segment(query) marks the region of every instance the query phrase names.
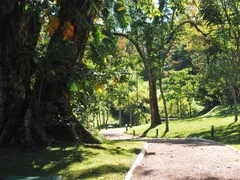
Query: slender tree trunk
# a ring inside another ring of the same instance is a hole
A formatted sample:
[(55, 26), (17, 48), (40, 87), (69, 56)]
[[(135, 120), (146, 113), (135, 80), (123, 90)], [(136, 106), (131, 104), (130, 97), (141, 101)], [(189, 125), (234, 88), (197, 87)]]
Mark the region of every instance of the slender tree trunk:
[(122, 116), (122, 109), (120, 107), (119, 112), (119, 126), (122, 127), (123, 127)]
[(237, 68), (237, 64), (238, 63), (234, 62), (234, 54), (231, 59), (232, 73), (233, 78), (232, 83), (232, 95), (234, 102), (234, 121), (237, 122), (238, 120), (238, 110), (237, 97), (236, 88), (236, 84), (238, 76)]
[(101, 127), (102, 123), (101, 116), (101, 111), (99, 111), (98, 116), (99, 122)]
[(189, 103), (189, 116), (191, 119), (192, 115), (192, 109), (190, 101)]
[(163, 100), (164, 107), (165, 117), (165, 124), (166, 122), (165, 132), (168, 132), (169, 130), (169, 120), (168, 115), (167, 104), (164, 94), (162, 86), (162, 76), (160, 76), (159, 81), (160, 90), (161, 96)]
[(95, 127), (95, 113), (93, 113), (92, 116), (93, 127)]
[(105, 127), (107, 130), (108, 125), (109, 113), (107, 108), (106, 115), (106, 123)]
[(98, 116), (99, 122), (101, 127), (102, 123), (101, 116), (101, 111), (99, 111)]
[(98, 130), (100, 130), (100, 125), (99, 121), (98, 114), (96, 114), (97, 126)]
[[(238, 27), (238, 33), (235, 34), (236, 50), (237, 51), (236, 54), (237, 55), (236, 60), (236, 64), (235, 62), (236, 66), (234, 67), (235, 69), (235, 73), (236, 79), (238, 79), (239, 73), (240, 57), (240, 41), (239, 43), (240, 35), (240, 30)], [(237, 122), (238, 120), (238, 108), (237, 99), (236, 86), (233, 86), (233, 90), (234, 106), (234, 111), (235, 117), (234, 121)]]
[(152, 69), (150, 67), (148, 70), (149, 89), (149, 98), (151, 118), (151, 127), (155, 127), (160, 124), (161, 124), (161, 120), (158, 107), (157, 93), (156, 88), (156, 82), (154, 73)]
[(105, 116), (105, 111), (103, 109), (102, 112), (103, 123), (104, 127), (106, 125)]
[(179, 104), (179, 100), (177, 100), (177, 118), (180, 119), (180, 113)]
[(134, 126), (133, 125), (132, 116), (132, 111), (130, 109), (130, 127)]
[(180, 106), (179, 104), (180, 108), (180, 118), (183, 119), (182, 108), (182, 100), (181, 97), (179, 103), (180, 101)]
[(237, 99), (235, 86), (232, 86), (232, 92), (234, 103), (234, 114), (235, 118), (234, 116), (234, 121), (237, 122), (238, 120), (238, 108)]

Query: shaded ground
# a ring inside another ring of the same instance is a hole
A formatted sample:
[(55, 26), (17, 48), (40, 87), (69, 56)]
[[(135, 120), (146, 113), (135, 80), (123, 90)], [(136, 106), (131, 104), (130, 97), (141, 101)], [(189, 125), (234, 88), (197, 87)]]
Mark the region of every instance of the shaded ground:
[[(62, 144), (55, 147), (51, 147), (34, 152), (22, 152), (17, 149), (0, 149), (0, 180), (3, 180), (10, 176), (52, 176), (61, 175), (64, 180), (81, 180), (85, 179), (90, 180), (102, 179), (107, 180), (120, 180), (124, 179), (126, 173), (134, 160), (141, 150), (143, 143), (135, 141), (111, 141), (111, 142), (95, 145), (89, 144), (69, 147), (68, 145)], [(34, 178), (27, 178), (33, 180)]]
[[(148, 152), (141, 162), (140, 166), (137, 167), (133, 174), (132, 180), (154, 180), (158, 179), (165, 180), (193, 180), (198, 179), (204, 180), (225, 179), (240, 180), (240, 154), (236, 152), (228, 147), (214, 143), (181, 139), (173, 139), (169, 140), (157, 139), (150, 139), (144, 138), (149, 144)], [(103, 134), (109, 139), (121, 140), (121, 138), (132, 138), (132, 136), (124, 134), (120, 134), (126, 129), (122, 128), (122, 129), (114, 130), (116, 129), (106, 130), (110, 133), (104, 132)]]

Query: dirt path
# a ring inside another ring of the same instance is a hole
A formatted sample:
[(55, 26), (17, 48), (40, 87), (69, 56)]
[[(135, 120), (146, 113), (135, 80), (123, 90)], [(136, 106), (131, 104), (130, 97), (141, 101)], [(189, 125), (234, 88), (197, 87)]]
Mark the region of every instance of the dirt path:
[(140, 165), (136, 169), (133, 174), (132, 180), (154, 180), (158, 179), (165, 180), (185, 180), (187, 179), (192, 180), (199, 179), (203, 180), (222, 179), (231, 179), (240, 180), (240, 155), (228, 147), (214, 143), (207, 142), (203, 142), (188, 140), (159, 140), (149, 141), (149, 148), (147, 153), (143, 159)]
[[(132, 180), (193, 180), (197, 179), (202, 180), (210, 180), (223, 179), (240, 180), (240, 154), (231, 149), (230, 148), (216, 143), (193, 140), (179, 139), (171, 139), (167, 140), (159, 139), (143, 139), (149, 143), (148, 151), (141, 163), (135, 170), (133, 173)], [(104, 134), (108, 134), (113, 139), (118, 139), (120, 140), (122, 136), (124, 139), (132, 137), (121, 133), (124, 132), (124, 128), (121, 130), (116, 130), (116, 134), (114, 129)]]
[(122, 133), (125, 132), (126, 128), (112, 128), (114, 129), (102, 130), (99, 132), (104, 135), (106, 139), (113, 140), (128, 140), (136, 138), (137, 137), (132, 137), (134, 136), (126, 134)]

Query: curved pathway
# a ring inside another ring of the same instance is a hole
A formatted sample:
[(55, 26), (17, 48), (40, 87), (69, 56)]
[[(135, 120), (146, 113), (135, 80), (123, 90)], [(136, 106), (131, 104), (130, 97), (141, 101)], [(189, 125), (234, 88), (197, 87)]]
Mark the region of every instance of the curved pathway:
[(126, 129), (127, 128), (111, 128), (113, 129), (109, 129), (107, 130), (103, 129), (99, 132), (104, 135), (106, 139), (111, 140), (128, 140), (138, 138), (137, 136), (127, 135), (129, 134), (124, 134), (124, 133)]
[[(183, 139), (150, 139), (144, 138), (143, 140), (149, 142), (149, 147), (147, 152), (141, 163), (135, 170), (131, 179), (134, 180), (193, 180), (197, 179), (202, 180), (210, 180), (223, 179), (240, 180), (240, 154), (228, 147), (217, 143), (204, 141)], [(105, 136), (109, 139), (132, 139), (132, 136), (124, 134), (123, 133), (125, 129), (122, 128), (117, 130), (114, 129), (108, 130), (111, 133), (104, 132), (103, 134), (107, 134), (110, 136)]]

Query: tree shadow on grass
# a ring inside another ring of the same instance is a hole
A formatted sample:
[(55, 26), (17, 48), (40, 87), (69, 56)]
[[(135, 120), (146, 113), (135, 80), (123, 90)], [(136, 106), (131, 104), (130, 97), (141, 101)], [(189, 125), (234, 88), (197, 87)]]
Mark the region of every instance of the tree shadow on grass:
[(80, 162), (85, 159), (84, 154), (89, 154), (89, 152), (85, 150), (80, 150), (74, 147), (70, 149), (66, 149), (56, 148), (51, 150), (47, 149), (43, 151), (39, 152), (22, 152), (14, 151), (0, 150), (0, 168), (1, 176), (5, 177), (10, 176), (16, 175), (23, 176), (41, 176), (58, 175), (59, 171), (76, 162)]
[[(233, 116), (234, 114), (234, 110), (233, 106), (232, 108), (228, 105), (224, 105), (226, 106), (222, 106), (221, 110), (216, 111), (212, 113), (210, 114), (212, 115), (204, 115), (203, 114), (204, 118), (215, 117), (224, 117)], [(240, 107), (239, 105), (238, 108)]]
[(105, 150), (108, 149), (100, 145), (90, 144), (85, 144), (84, 147), (89, 148), (91, 148), (101, 150)]
[(102, 165), (94, 168), (86, 169), (82, 172), (76, 171), (77, 172), (72, 174), (76, 175), (74, 177), (71, 175), (66, 177), (66, 179), (84, 179), (95, 178), (106, 175), (110, 173), (120, 173), (122, 172), (123, 174), (127, 172), (129, 169), (129, 167), (128, 166), (118, 165), (114, 165), (111, 164), (107, 165)]
[(151, 129), (153, 129), (151, 126), (147, 129), (146, 129), (140, 137), (146, 137), (148, 133)]
[[(83, 146), (78, 146), (65, 148), (63, 147), (57, 147), (36, 152), (20, 152), (15, 150), (9, 149), (0, 149), (0, 178), (4, 179), (9, 176), (44, 176), (59, 175), (70, 176), (76, 176), (72, 172), (68, 173), (68, 167), (78, 162), (82, 166), (81, 162), (93, 157), (96, 157), (104, 151), (103, 155), (107, 153), (114, 155), (123, 155), (127, 156), (133, 153), (138, 154), (141, 149), (133, 147), (133, 148), (116, 147), (116, 148), (111, 147), (106, 147), (99, 145), (85, 145)], [(122, 166), (120, 165), (103, 166), (95, 168), (91, 171), (89, 170), (85, 170), (83, 177), (97, 176), (102, 174), (106, 174), (112, 172), (126, 172), (129, 167)], [(71, 177), (66, 179), (72, 179)], [(78, 178), (72, 178), (75, 179), (80, 179)]]
[(162, 138), (166, 137), (164, 136), (170, 131), (164, 131), (164, 132), (161, 137)]
[(215, 128), (214, 133), (214, 137), (211, 137), (211, 133), (209, 129), (209, 131), (202, 131), (204, 132), (190, 134), (188, 137), (199, 137), (212, 140), (226, 144), (240, 144), (240, 124), (236, 124), (232, 123), (230, 125), (226, 126), (222, 126)]
[(141, 148), (135, 148), (125, 149), (120, 147), (116, 147), (118, 148), (112, 149), (114, 148), (108, 149), (108, 151), (110, 154), (115, 155), (115, 154), (118, 155), (126, 155), (130, 153), (138, 154), (141, 150)]

